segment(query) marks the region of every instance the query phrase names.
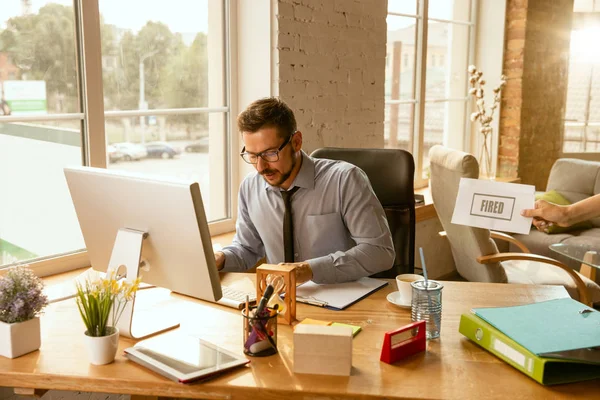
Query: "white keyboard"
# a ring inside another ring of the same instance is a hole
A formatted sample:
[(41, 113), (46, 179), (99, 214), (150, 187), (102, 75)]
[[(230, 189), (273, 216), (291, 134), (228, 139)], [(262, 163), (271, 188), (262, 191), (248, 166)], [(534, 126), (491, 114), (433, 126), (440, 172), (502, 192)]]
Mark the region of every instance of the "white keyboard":
[(256, 293), (248, 292), (241, 290), (234, 289), (230, 287), (226, 286), (222, 286), (222, 291), (223, 297), (215, 303), (234, 308), (241, 309), (245, 307), (246, 298), (248, 295), (249, 303), (254, 303), (256, 300)]

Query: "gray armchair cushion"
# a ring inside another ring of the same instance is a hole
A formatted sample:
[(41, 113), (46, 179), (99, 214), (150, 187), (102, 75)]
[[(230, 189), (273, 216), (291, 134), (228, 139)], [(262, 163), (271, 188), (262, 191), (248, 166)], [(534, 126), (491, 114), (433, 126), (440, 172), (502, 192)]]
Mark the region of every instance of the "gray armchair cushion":
[[(546, 191), (556, 190), (572, 203), (579, 201), (594, 195), (600, 193), (600, 163), (598, 162), (564, 158), (565, 159), (559, 159), (554, 163), (549, 176)], [(593, 226), (600, 227), (600, 217), (592, 220)]]

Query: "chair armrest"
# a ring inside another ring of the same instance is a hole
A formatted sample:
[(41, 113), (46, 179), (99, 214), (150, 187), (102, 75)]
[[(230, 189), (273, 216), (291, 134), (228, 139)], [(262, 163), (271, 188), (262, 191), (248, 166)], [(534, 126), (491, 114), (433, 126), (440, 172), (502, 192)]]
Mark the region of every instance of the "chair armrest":
[(503, 240), (507, 242), (512, 243), (518, 247), (519, 249), (525, 253), (530, 253), (530, 251), (522, 242), (508, 234), (496, 231), (490, 231), (491, 237), (494, 239), (498, 239)]
[[(525, 253), (530, 253), (530, 251), (522, 242), (515, 238), (507, 234), (500, 232), (494, 231), (490, 231), (490, 236), (492, 237), (490, 238), (503, 240), (514, 244)], [(441, 237), (447, 237), (447, 233), (445, 231), (441, 231), (437, 234)]]
[(497, 253), (495, 254), (477, 257), (477, 261), (482, 264), (486, 264), (512, 260), (522, 260), (546, 263), (560, 268), (569, 274), (575, 283), (579, 294), (579, 301), (591, 307), (591, 305), (587, 289), (585, 284), (579, 275), (573, 270), (560, 261), (547, 257), (535, 254), (515, 253)]

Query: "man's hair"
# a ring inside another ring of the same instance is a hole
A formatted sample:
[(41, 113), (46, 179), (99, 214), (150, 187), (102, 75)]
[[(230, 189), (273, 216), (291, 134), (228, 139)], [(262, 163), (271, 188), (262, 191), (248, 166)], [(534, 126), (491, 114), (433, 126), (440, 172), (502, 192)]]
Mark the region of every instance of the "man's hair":
[(273, 97), (258, 99), (252, 103), (238, 116), (237, 121), (238, 128), (240, 132), (249, 132), (253, 133), (263, 128), (275, 127), (280, 137), (286, 138), (297, 130), (297, 125), (293, 111), (280, 99)]

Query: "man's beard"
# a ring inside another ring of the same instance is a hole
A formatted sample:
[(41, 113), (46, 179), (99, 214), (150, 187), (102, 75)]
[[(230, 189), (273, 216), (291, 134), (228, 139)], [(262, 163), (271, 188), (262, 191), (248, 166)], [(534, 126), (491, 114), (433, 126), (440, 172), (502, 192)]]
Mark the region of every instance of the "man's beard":
[[(292, 172), (294, 169), (297, 162), (297, 157), (293, 156), (292, 157), (292, 163), (289, 169), (289, 170), (284, 173), (280, 173), (278, 170), (272, 169), (267, 168), (260, 172), (260, 175), (263, 175), (263, 179), (269, 184), (274, 187), (278, 187), (282, 184), (291, 176)], [(276, 182), (272, 183), (267, 180), (264, 176), (265, 175), (272, 173), (278, 173), (281, 175), (280, 177)]]

